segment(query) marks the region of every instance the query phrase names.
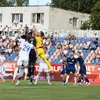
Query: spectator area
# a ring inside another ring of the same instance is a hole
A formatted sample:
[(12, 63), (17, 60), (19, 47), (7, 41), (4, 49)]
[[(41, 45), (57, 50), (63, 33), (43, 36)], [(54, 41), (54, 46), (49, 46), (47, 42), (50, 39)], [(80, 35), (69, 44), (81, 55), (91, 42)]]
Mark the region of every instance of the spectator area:
[[(99, 64), (100, 54), (100, 38), (96, 38), (86, 37), (88, 38), (80, 37), (76, 37), (73, 35), (66, 36), (62, 37), (53, 35), (49, 36), (49, 35), (43, 40), (44, 44), (48, 47), (48, 52), (50, 56), (49, 59), (50, 62), (54, 64), (58, 64), (62, 62), (63, 55), (67, 55), (65, 56), (68, 57), (71, 50), (75, 50), (76, 54), (79, 50), (81, 52), (83, 57), (85, 61), (85, 63), (92, 64)], [(11, 43), (13, 43), (15, 39), (7, 36), (5, 36), (0, 37), (0, 43), (1, 51), (3, 50), (7, 52), (5, 56), (7, 60), (7, 61), (11, 61), (13, 62), (15, 58), (18, 54), (18, 52), (12, 51), (10, 47)]]

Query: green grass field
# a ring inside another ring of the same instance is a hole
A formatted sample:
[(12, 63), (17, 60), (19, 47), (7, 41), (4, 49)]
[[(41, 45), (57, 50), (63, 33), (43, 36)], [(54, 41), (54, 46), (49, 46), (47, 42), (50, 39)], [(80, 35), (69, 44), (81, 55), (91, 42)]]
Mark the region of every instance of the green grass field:
[(89, 86), (75, 86), (71, 83), (68, 83), (68, 84), (64, 86), (63, 87), (61, 82), (52, 82), (52, 85), (50, 86), (46, 83), (48, 82), (38, 82), (38, 84), (34, 86), (35, 85), (30, 86), (26, 83), (28, 83), (28, 81), (21, 81), (21, 84), (18, 86), (12, 85), (10, 80), (7, 80), (6, 83), (0, 83), (0, 100), (100, 100), (100, 85), (92, 85), (88, 87)]

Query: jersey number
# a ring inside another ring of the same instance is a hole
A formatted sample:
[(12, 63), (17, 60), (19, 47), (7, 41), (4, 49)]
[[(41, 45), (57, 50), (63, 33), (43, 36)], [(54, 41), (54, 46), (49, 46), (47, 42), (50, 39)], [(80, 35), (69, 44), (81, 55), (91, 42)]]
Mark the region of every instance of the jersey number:
[(23, 51), (24, 51), (28, 52), (30, 49), (30, 47), (25, 45), (24, 46)]

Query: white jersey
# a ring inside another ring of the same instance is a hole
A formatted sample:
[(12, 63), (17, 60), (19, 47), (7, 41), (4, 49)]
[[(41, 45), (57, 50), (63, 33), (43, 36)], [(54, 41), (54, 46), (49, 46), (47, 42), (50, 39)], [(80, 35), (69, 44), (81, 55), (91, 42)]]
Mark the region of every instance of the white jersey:
[(28, 57), (29, 59), (29, 55), (31, 48), (32, 50), (33, 45), (27, 42), (25, 42), (20, 45), (21, 49), (19, 53), (19, 57), (25, 58)]
[(0, 64), (2, 64), (5, 59), (6, 58), (2, 55), (0, 55)]
[(2, 55), (0, 55), (0, 71), (2, 74), (5, 73), (6, 67), (7, 67), (6, 63), (2, 63), (5, 62), (3, 61), (7, 59)]
[(18, 40), (20, 44), (20, 45), (24, 43), (25, 41), (26, 40), (21, 38), (19, 39)]

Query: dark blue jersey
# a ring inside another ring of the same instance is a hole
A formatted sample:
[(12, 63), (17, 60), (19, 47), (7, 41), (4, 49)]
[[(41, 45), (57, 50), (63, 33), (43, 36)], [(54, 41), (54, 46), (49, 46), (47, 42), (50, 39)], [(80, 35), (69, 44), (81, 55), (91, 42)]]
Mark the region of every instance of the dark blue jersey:
[(81, 68), (85, 68), (84, 59), (80, 56), (78, 59), (78, 60), (80, 67)]
[(62, 64), (62, 71), (66, 71), (67, 63), (67, 61), (63, 61)]
[(75, 68), (75, 64), (77, 63), (77, 59), (73, 57), (68, 57), (67, 60), (67, 66), (71, 68)]

